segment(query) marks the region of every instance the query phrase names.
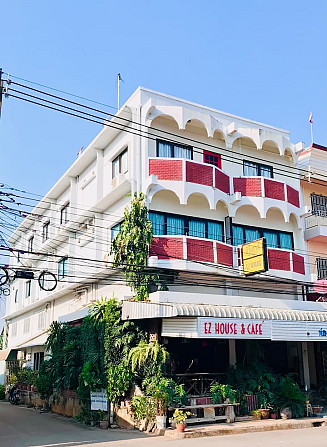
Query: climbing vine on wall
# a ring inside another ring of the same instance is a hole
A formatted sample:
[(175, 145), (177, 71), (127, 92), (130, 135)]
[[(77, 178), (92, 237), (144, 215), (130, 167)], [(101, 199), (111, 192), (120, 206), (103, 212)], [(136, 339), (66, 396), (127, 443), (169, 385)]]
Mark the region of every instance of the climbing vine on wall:
[(151, 275), (144, 270), (147, 265), (149, 250), (153, 234), (151, 221), (148, 218), (148, 210), (146, 206), (144, 193), (138, 195), (135, 193), (132, 201), (130, 207), (126, 207), (124, 214), (124, 220), (121, 225), (119, 232), (112, 242), (111, 251), (114, 255), (113, 264), (114, 267), (123, 267), (124, 269), (126, 282), (131, 286), (132, 290), (136, 293), (135, 299), (140, 301), (148, 298), (151, 283), (156, 282), (156, 275)]

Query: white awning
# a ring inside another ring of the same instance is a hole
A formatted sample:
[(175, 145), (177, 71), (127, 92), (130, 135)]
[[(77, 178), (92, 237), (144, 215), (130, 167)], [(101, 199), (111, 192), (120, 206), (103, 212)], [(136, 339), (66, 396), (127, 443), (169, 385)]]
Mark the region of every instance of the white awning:
[(128, 320), (154, 318), (187, 317), (206, 317), (229, 318), (256, 319), (291, 321), (308, 321), (327, 322), (327, 311), (318, 311), (270, 308), (250, 306), (238, 306), (218, 305), (204, 304), (170, 303), (140, 302), (130, 301), (123, 301), (123, 319)]
[(85, 307), (81, 309), (71, 313), (63, 315), (58, 318), (58, 322), (63, 323), (75, 321), (82, 319), (88, 315), (89, 313), (89, 307)]

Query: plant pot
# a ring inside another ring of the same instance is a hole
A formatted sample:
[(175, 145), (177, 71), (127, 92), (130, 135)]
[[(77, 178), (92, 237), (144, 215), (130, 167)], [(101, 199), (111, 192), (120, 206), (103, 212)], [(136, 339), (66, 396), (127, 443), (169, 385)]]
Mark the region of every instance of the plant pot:
[(292, 417), (292, 412), (290, 408), (289, 407), (285, 407), (287, 408), (282, 409), (280, 413), (282, 419), (291, 419)]
[(270, 413), (270, 418), (273, 419), (277, 419), (277, 413)]
[(156, 416), (156, 424), (158, 429), (162, 429), (166, 428), (166, 416)]
[(99, 421), (99, 427), (102, 429), (108, 429), (108, 421)]
[(261, 417), (263, 419), (268, 419), (269, 417), (269, 409), (260, 409)]
[(312, 412), (315, 414), (321, 413), (323, 409), (323, 407), (321, 406), (312, 406)]
[(184, 432), (186, 427), (186, 424), (184, 423), (176, 423), (176, 430), (179, 432)]
[(261, 416), (261, 412), (254, 412), (253, 414), (252, 412), (253, 419), (256, 420), (261, 420), (262, 414)]

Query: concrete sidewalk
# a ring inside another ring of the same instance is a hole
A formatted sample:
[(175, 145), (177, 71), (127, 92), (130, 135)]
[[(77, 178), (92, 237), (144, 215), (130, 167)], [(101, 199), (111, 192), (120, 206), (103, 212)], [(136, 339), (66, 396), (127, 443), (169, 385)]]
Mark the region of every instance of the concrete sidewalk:
[(292, 419), (286, 420), (279, 419), (279, 420), (270, 419), (264, 420), (254, 420), (243, 422), (237, 422), (230, 424), (225, 423), (197, 426), (186, 428), (185, 433), (180, 433), (172, 429), (166, 429), (165, 433), (165, 437), (172, 439), (183, 439), (205, 437), (227, 435), (259, 432), (296, 429), (316, 427), (324, 425), (327, 425), (327, 419), (315, 417), (315, 418)]

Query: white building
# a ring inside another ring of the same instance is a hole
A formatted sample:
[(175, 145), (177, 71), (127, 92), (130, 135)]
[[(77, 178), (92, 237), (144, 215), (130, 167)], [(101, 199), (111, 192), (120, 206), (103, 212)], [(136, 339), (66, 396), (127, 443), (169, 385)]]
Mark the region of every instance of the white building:
[[(287, 131), (139, 87), (116, 115), (104, 123), (103, 129), (12, 235), (9, 241), (15, 251), (11, 259), (11, 269), (34, 271), (34, 279), (15, 279), (11, 286), (11, 294), (7, 306), (8, 352), (15, 349), (22, 353), (30, 366), (37, 368), (43, 356), (46, 331), (53, 320), (77, 319), (86, 314), (88, 305), (101, 296), (131, 297), (131, 292), (111, 267), (109, 255), (111, 240), (122, 220), (124, 208), (131, 200), (127, 194), (142, 191), (146, 194), (154, 235), (149, 261), (150, 266), (180, 271), (178, 279), (168, 286), (170, 290), (155, 292), (149, 296), (152, 303), (124, 303), (124, 318), (149, 320), (173, 352), (177, 352), (183, 342), (185, 355), (178, 363), (179, 372), (184, 372), (191, 359), (197, 373), (201, 370), (219, 370), (238, 361), (244, 350), (244, 340), (261, 339), (272, 353), (267, 361), (278, 369), (282, 362), (284, 370), (299, 369), (304, 384), (316, 385), (316, 369), (313, 342), (320, 340), (318, 332), (327, 319), (326, 304), (306, 302), (302, 283), (311, 280), (303, 235), (302, 204), (296, 154), (301, 147), (292, 145)], [(269, 270), (251, 279), (243, 277), (239, 245), (265, 236), (267, 241)], [(59, 285), (49, 293), (40, 288), (37, 278), (44, 269), (56, 275)], [(212, 359), (219, 350), (221, 362)]]

